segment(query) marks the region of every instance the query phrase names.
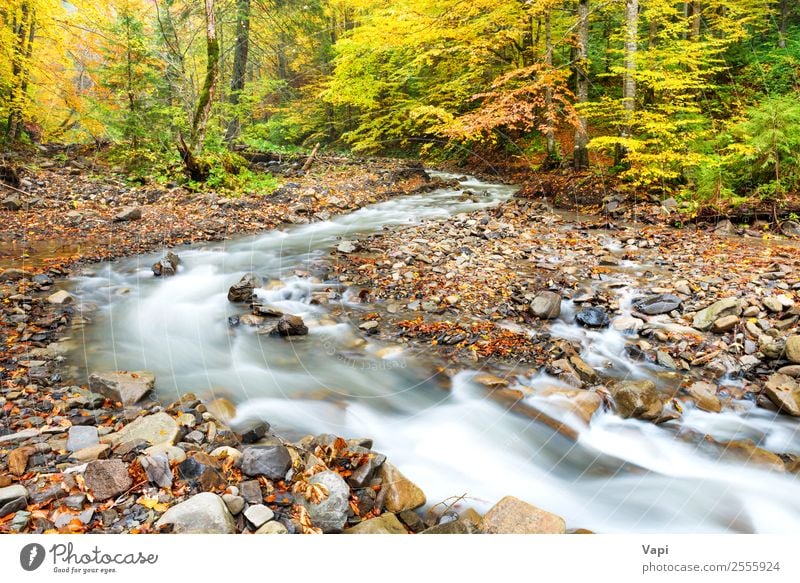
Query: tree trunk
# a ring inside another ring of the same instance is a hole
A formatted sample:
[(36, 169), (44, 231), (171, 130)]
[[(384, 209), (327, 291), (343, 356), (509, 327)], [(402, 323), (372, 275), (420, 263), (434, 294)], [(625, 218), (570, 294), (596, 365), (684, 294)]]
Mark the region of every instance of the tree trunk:
[[(575, 64), (576, 84), (576, 96), (578, 105), (588, 102), (589, 81), (588, 76), (589, 13), (589, 0), (580, 0), (578, 6), (578, 52)], [(580, 115), (579, 124), (575, 134), (575, 142), (573, 158), (573, 166), (577, 171), (589, 167), (587, 121), (585, 116)]]
[(21, 6), (21, 17), (18, 23), (14, 22), (14, 31), (17, 38), (17, 42), (13, 50), (12, 61), (12, 86), (9, 113), (7, 123), (7, 137), (11, 140), (18, 140), (22, 137), (23, 117), (30, 72), (30, 65), (35, 35), (34, 9), (27, 2), (23, 2)]
[(286, 54), (289, 45), (288, 35), (282, 31), (279, 34), (277, 50), (276, 51), (276, 72), (278, 80), (289, 81), (289, 67), (288, 58)]
[[(545, 91), (545, 104), (546, 126), (545, 136), (546, 138), (546, 158), (543, 165), (544, 170), (551, 169), (557, 166), (558, 162), (558, 157), (556, 145), (554, 125), (555, 121), (555, 113), (553, 109), (553, 94), (552, 87), (548, 86)], [(552, 68), (553, 62), (553, 48), (550, 11), (548, 7), (545, 12), (544, 18), (545, 32), (545, 44), (544, 63), (550, 68)]]
[[(624, 71), (623, 78), (623, 106), (625, 114), (625, 119), (620, 131), (620, 137), (625, 138), (629, 137), (631, 132), (631, 123), (636, 104), (636, 82), (635, 77), (637, 53), (638, 27), (638, 0), (626, 0), (625, 17)], [(621, 162), (627, 154), (627, 149), (621, 144), (616, 153), (617, 163)]]
[(126, 85), (129, 110), (129, 117), (126, 126), (126, 131), (129, 135), (133, 149), (137, 149), (138, 145), (138, 137), (131, 127), (132, 123), (136, 123), (135, 119), (136, 109), (136, 102), (133, 84), (133, 65), (132, 46), (131, 15), (124, 11), (123, 16), (125, 25), (126, 43), (126, 71), (127, 81)]
[(693, 42), (697, 42), (700, 38), (701, 16), (702, 9), (699, 0), (695, 0), (690, 3), (688, 8), (690, 19), (690, 40)]
[(208, 174), (208, 167), (197, 159), (203, 148), (206, 131), (219, 74), (219, 59), (220, 51), (217, 36), (214, 0), (205, 0), (207, 59), (206, 72), (203, 85), (196, 106), (191, 125), (190, 142), (187, 144), (183, 136), (179, 136), (178, 148), (188, 173), (193, 180), (204, 181)]
[[(653, 51), (657, 48), (658, 44), (659, 23), (655, 18), (651, 17), (649, 23), (647, 47), (649, 51)], [(642, 92), (641, 99), (646, 106), (655, 103), (655, 89), (652, 83), (648, 83)]]
[(778, 47), (782, 49), (786, 48), (786, 36), (790, 7), (790, 0), (780, 0), (779, 29)]
[(245, 86), (249, 46), (250, 6), (250, 0), (237, 0), (237, 23), (233, 69), (231, 81), (229, 102), (232, 107), (232, 118), (229, 122), (226, 133), (226, 140), (229, 144), (238, 137), (241, 127), (241, 123), (237, 107), (240, 101), (240, 96)]

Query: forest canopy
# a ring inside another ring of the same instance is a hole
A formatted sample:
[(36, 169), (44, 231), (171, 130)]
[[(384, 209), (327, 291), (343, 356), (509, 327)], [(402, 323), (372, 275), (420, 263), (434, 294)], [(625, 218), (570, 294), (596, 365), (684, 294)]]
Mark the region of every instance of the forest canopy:
[(292, 152), (314, 148), (454, 161), (520, 159), (538, 168), (610, 173), (625, 185), (683, 197), (698, 202), (780, 201), (800, 187), (800, 101), (797, 94), (800, 65), (800, 8), (792, 0), (440, 0), (202, 0), (112, 0), (105, 2), (42, 0), (6, 0), (0, 8), (0, 138), (7, 147), (45, 141), (107, 144), (134, 171), (153, 176), (171, 164), (192, 180), (222, 182), (246, 170), (237, 150)]

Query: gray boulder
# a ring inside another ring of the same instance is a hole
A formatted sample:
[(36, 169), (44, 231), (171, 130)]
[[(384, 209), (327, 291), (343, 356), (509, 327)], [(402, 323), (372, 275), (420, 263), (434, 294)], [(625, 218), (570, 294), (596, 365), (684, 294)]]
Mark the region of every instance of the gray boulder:
[(541, 293), (535, 297), (530, 306), (531, 312), (538, 317), (542, 319), (553, 319), (558, 318), (561, 312), (561, 296), (555, 292), (547, 291)]
[(245, 449), (240, 460), (241, 469), (244, 474), (251, 477), (264, 476), (270, 479), (277, 480), (284, 479), (292, 464), (291, 456), (287, 448), (281, 445), (273, 446), (256, 446)]
[(97, 428), (93, 426), (76, 426), (70, 427), (68, 434), (67, 449), (72, 452), (100, 444)]
[(313, 525), (319, 528), (325, 533), (341, 531), (346, 523), (349, 507), (348, 501), (350, 490), (348, 486), (338, 473), (331, 471), (323, 471), (311, 477), (308, 482), (312, 485), (321, 484), (327, 491), (327, 495), (317, 503), (312, 502), (301, 495), (297, 497), (297, 502), (306, 508)]
[(668, 313), (681, 307), (682, 301), (679, 297), (673, 294), (658, 294), (646, 297), (636, 301), (633, 305), (636, 310), (647, 315), (658, 315)]
[(198, 494), (179, 504), (168, 509), (156, 523), (156, 528), (162, 528), (169, 525), (173, 527), (172, 533), (183, 534), (231, 534), (235, 532), (235, 522), (224, 501), (218, 495), (208, 492)]

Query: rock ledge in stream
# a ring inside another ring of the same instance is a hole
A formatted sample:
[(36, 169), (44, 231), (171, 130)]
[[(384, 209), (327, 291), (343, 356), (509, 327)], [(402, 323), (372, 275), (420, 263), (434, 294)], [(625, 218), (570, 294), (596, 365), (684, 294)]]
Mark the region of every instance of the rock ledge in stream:
[(178, 265), (180, 264), (180, 260), (179, 256), (172, 252), (168, 252), (163, 258), (152, 266), (152, 271), (156, 277), (165, 276), (174, 276), (177, 272)]
[(648, 380), (633, 381), (627, 380), (613, 383), (609, 388), (615, 402), (618, 414), (625, 418), (634, 417), (647, 420), (653, 420), (659, 417), (663, 408), (663, 404), (653, 382)]
[(230, 287), (227, 295), (228, 301), (236, 303), (246, 303), (251, 302), (255, 298), (254, 289), (262, 285), (262, 279), (255, 273), (249, 272), (242, 277), (239, 281)]
[(126, 406), (132, 405), (140, 401), (154, 389), (155, 376), (151, 373), (146, 371), (106, 371), (104, 372), (93, 372), (89, 378), (89, 390), (103, 395)]

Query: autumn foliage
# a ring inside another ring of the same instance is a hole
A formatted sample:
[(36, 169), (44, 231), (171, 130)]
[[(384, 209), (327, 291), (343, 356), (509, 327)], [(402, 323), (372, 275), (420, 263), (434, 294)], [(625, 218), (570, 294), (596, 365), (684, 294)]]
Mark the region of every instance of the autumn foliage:
[[(223, 150), (244, 147), (261, 151), (291, 152), (316, 146), (365, 152), (465, 159), (474, 151), (522, 157), (531, 165), (594, 167), (618, 177), (624, 185), (716, 204), (754, 197), (778, 202), (797, 191), (800, 172), (791, 137), (799, 132), (796, 109), (800, 52), (800, 12), (794, 2), (749, 0), (620, 0), (616, 1), (422, 0), (318, 0), (271, 3), (242, 0), (130, 0), (55, 2), (40, 0), (9, 0), (0, 7), (0, 134), (4, 142), (16, 144), (42, 140), (110, 144), (125, 148), (124, 164), (165, 172), (170, 163), (182, 165), (191, 180), (221, 184), (242, 165)], [(787, 103), (786, 115), (771, 115), (775, 103)]]

